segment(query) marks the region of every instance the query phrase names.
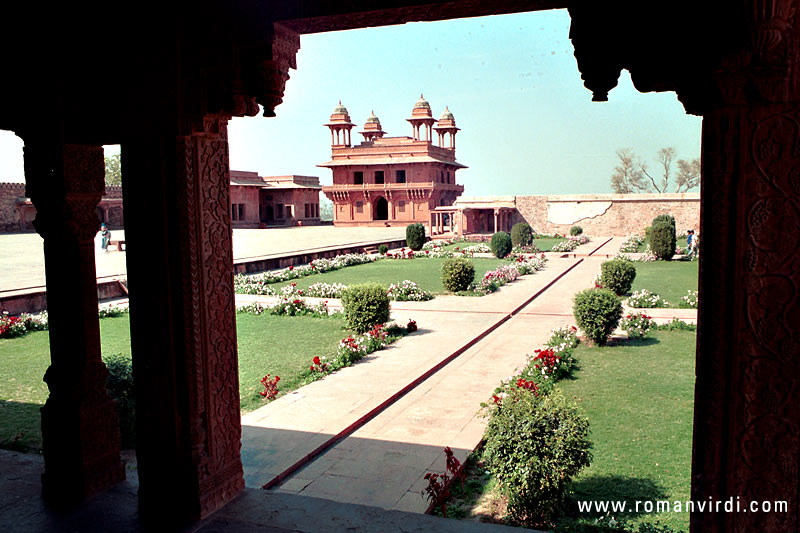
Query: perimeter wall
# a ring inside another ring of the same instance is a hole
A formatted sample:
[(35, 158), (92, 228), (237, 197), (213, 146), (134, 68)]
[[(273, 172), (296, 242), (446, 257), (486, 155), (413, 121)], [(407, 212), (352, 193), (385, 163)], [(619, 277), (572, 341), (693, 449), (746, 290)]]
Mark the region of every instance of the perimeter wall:
[(698, 229), (700, 218), (700, 193), (667, 193), (663, 194), (603, 194), (579, 195), (515, 196), (516, 212), (514, 222), (527, 221), (537, 233), (552, 233), (567, 234), (573, 225), (581, 226), (585, 234), (597, 236), (627, 236), (634, 233), (643, 234), (645, 227), (649, 226), (653, 218), (660, 214), (670, 214), (675, 217), (678, 234), (685, 233), (687, 229)]

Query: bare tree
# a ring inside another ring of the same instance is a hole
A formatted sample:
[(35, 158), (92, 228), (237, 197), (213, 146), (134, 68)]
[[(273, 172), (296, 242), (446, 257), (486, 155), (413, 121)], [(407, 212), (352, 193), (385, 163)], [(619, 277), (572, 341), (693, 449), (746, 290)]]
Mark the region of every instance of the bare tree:
[(700, 180), (700, 167), (699, 158), (690, 161), (682, 160), (675, 161), (676, 151), (671, 146), (658, 151), (656, 158), (658, 172), (650, 173), (647, 163), (639, 159), (630, 148), (618, 150), (619, 165), (615, 167), (614, 172), (611, 177), (611, 185), (614, 191), (619, 194), (642, 192), (650, 192), (667, 193), (673, 176), (673, 164), (677, 164), (678, 170), (675, 178), (676, 188), (675, 192), (685, 192), (697, 186)]
[(696, 158), (690, 161), (682, 160), (677, 161), (678, 171), (676, 179), (677, 188), (675, 192), (685, 192), (699, 185), (701, 173), (700, 168), (700, 158)]
[(646, 192), (648, 187), (635, 156), (631, 149), (625, 148), (617, 151), (617, 155), (619, 159), (619, 165), (615, 167), (614, 172), (611, 177), (611, 185), (615, 192), (619, 194), (624, 194), (638, 192)]

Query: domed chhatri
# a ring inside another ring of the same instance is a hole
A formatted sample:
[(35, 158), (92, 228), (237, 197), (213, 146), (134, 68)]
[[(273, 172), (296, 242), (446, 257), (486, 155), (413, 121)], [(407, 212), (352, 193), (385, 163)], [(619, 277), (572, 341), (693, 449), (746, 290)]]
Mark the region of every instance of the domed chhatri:
[(329, 123), (324, 124), (331, 129), (331, 139), (332, 145), (345, 146), (350, 146), (351, 142), (350, 131), (354, 125), (351, 120), (348, 110), (341, 104), (341, 99), (334, 109), (330, 117)]
[(414, 104), (414, 108), (424, 108), (431, 109), (429, 102), (427, 102), (424, 98), (422, 94), (420, 94), (420, 97), (418, 101)]
[(365, 123), (364, 130), (360, 132), (364, 137), (365, 141), (370, 142), (377, 138), (382, 138), (386, 132), (383, 131), (381, 125), (379, 118), (372, 111), (370, 116), (366, 119)]
[(412, 124), (414, 134), (413, 137), (414, 140), (424, 140), (428, 142), (432, 140), (432, 133), (431, 128), (437, 121), (433, 118), (430, 105), (421, 94), (419, 100), (414, 104), (411, 117), (406, 120)]
[(439, 137), (439, 146), (445, 147), (445, 138), (449, 133), (449, 143), (448, 147), (453, 150), (455, 150), (455, 136), (459, 129), (456, 125), (453, 113), (452, 113), (447, 106), (438, 121), (438, 125), (433, 127)]
[(342, 114), (347, 115), (349, 114), (346, 108), (342, 105), (341, 100), (340, 100), (337, 106), (333, 109), (333, 114)]

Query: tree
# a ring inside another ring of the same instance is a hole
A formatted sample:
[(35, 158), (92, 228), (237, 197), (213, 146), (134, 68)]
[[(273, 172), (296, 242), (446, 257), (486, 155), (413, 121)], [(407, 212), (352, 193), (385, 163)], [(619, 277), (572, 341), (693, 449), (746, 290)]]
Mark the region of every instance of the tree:
[(110, 156), (105, 156), (105, 185), (121, 185), (121, 158), (120, 154), (115, 154)]
[(675, 148), (667, 147), (658, 151), (656, 158), (658, 173), (651, 174), (647, 163), (638, 158), (630, 148), (618, 150), (619, 165), (615, 167), (611, 180), (612, 189), (618, 194), (654, 192), (667, 193), (673, 176), (673, 164), (678, 165), (677, 174), (675, 178), (676, 187), (675, 192), (685, 192), (699, 185), (700, 179), (700, 163), (698, 157), (690, 161), (682, 160), (675, 161), (676, 153)]
[(685, 192), (699, 185), (701, 172), (700, 171), (700, 161), (698, 157), (690, 161), (680, 160), (677, 162), (678, 168), (678, 174), (676, 178), (677, 187), (676, 192)]

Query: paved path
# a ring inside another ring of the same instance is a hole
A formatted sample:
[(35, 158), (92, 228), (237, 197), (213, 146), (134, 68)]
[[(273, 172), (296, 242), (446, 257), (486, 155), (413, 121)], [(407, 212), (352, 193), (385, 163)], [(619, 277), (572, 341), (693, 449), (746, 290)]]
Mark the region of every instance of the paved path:
[[(405, 227), (347, 228), (328, 226), (305, 226), (267, 229), (234, 229), (233, 234), (233, 255), (235, 261), (256, 257), (262, 257), (275, 254), (287, 254), (303, 250), (311, 250), (319, 248), (401, 238), (405, 236)], [(36, 233), (0, 234), (0, 291), (45, 286), (43, 239)], [(100, 240), (97, 236), (95, 261), (98, 278), (126, 275), (125, 253), (114, 251), (103, 253), (100, 248)], [(112, 240), (124, 239), (124, 230), (113, 230)]]
[(422, 331), (404, 338), (386, 350), (279, 399), (243, 417), (243, 458), (247, 486), (269, 485), (277, 492), (319, 497), (347, 503), (357, 502), (389, 509), (424, 512), (428, 502), (421, 497), (426, 471), (444, 471), (444, 446), (450, 446), (461, 461), (480, 443), (487, 421), (479, 415), (480, 403), (487, 400), (498, 383), (526, 364), (526, 355), (544, 343), (554, 328), (571, 323), (571, 294), (590, 286), (606, 254), (614, 255), (620, 244), (599, 238), (564, 257), (554, 253), (543, 271), (524, 277), (483, 298), (438, 297), (430, 302), (393, 303), (393, 318), (401, 322), (414, 317)]

